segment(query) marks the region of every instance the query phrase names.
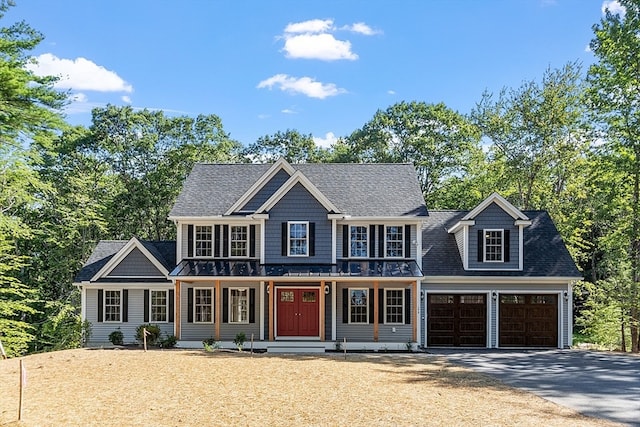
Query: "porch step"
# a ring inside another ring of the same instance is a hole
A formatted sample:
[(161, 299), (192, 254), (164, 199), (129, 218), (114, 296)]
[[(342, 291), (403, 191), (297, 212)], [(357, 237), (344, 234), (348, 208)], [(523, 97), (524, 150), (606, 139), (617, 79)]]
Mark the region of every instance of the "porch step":
[(269, 343), (267, 346), (267, 353), (325, 353), (325, 343), (321, 342), (278, 342), (276, 343)]

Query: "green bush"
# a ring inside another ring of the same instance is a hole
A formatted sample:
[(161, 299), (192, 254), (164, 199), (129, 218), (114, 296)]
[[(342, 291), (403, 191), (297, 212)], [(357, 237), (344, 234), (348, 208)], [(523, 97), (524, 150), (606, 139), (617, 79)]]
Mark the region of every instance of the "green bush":
[(243, 349), (244, 344), (246, 340), (246, 336), (244, 332), (239, 332), (235, 337), (233, 341), (233, 342), (237, 347), (239, 351), (242, 351)]
[(166, 338), (161, 341), (161, 346), (164, 348), (173, 348), (176, 346), (177, 342), (178, 341), (176, 336), (174, 335), (167, 335)]
[(143, 330), (146, 329), (148, 334), (147, 333), (146, 341), (148, 346), (154, 346), (158, 344), (160, 339), (161, 332), (160, 328), (156, 325), (148, 324), (141, 324), (136, 330), (136, 339), (141, 345), (144, 341)]
[(118, 329), (110, 333), (108, 338), (110, 342), (114, 345), (123, 345), (123, 343), (124, 337), (122, 332), (118, 327)]

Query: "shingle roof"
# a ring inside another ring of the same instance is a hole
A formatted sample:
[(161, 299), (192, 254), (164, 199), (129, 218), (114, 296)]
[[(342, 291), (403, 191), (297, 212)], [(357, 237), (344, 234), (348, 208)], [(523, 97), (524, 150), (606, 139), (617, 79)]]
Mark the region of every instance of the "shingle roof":
[(514, 276), (537, 277), (578, 277), (582, 276), (565, 246), (552, 220), (546, 211), (522, 211), (531, 219), (532, 224), (524, 229), (524, 256), (523, 271), (464, 271), (461, 257), (453, 235), (446, 231), (461, 220), (469, 211), (430, 211), (423, 232), (423, 247), (426, 252), (423, 258), (423, 272), (425, 276)]
[[(88, 281), (116, 254), (128, 243), (128, 240), (100, 240), (90, 256), (76, 276), (73, 282), (78, 283), (84, 281)], [(176, 266), (176, 241), (141, 241), (145, 248), (164, 266), (170, 271)]]
[[(342, 213), (353, 216), (426, 216), (427, 211), (414, 168), (411, 164), (292, 164), (293, 168), (302, 172)], [(184, 183), (183, 188), (170, 213), (171, 217), (217, 216), (225, 213), (271, 166), (267, 164), (196, 164), (191, 173)]]

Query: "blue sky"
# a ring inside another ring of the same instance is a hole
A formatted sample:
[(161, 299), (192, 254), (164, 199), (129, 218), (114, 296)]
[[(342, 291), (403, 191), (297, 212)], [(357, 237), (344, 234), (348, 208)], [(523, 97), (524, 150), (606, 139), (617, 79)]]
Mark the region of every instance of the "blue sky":
[(312, 136), (322, 146), (363, 126), (378, 111), (400, 101), (442, 102), (461, 113), (469, 113), (485, 90), (496, 92), (505, 86), (518, 87), (524, 81), (541, 78), (547, 67), (558, 68), (570, 61), (580, 61), (585, 68), (595, 60), (587, 47), (593, 35), (591, 27), (602, 18), (603, 3), (614, 9), (618, 4), (609, 0), (511, 0), (317, 1), (207, 1), (115, 0), (105, 1), (55, 0), (18, 0), (1, 21), (1, 27), (23, 19), (47, 37), (33, 53), (39, 61), (34, 73), (61, 75), (60, 88), (70, 90), (74, 101), (66, 108), (67, 120), (73, 124), (90, 125), (90, 108), (111, 104), (163, 110), (172, 115), (216, 114), (221, 117), (226, 132), (245, 145), (262, 136), (291, 128)]

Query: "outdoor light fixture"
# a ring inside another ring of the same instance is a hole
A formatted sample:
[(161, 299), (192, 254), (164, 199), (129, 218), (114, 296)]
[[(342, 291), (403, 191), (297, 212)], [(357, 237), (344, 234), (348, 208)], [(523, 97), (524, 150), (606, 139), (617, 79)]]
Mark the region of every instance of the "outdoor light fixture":
[(568, 291), (563, 291), (563, 296), (565, 301), (568, 301)]
[(324, 287), (324, 291), (325, 295), (328, 295), (330, 292), (330, 286), (327, 284), (325, 284)]
[(496, 291), (492, 291), (492, 298), (493, 300), (497, 300), (498, 294)]

